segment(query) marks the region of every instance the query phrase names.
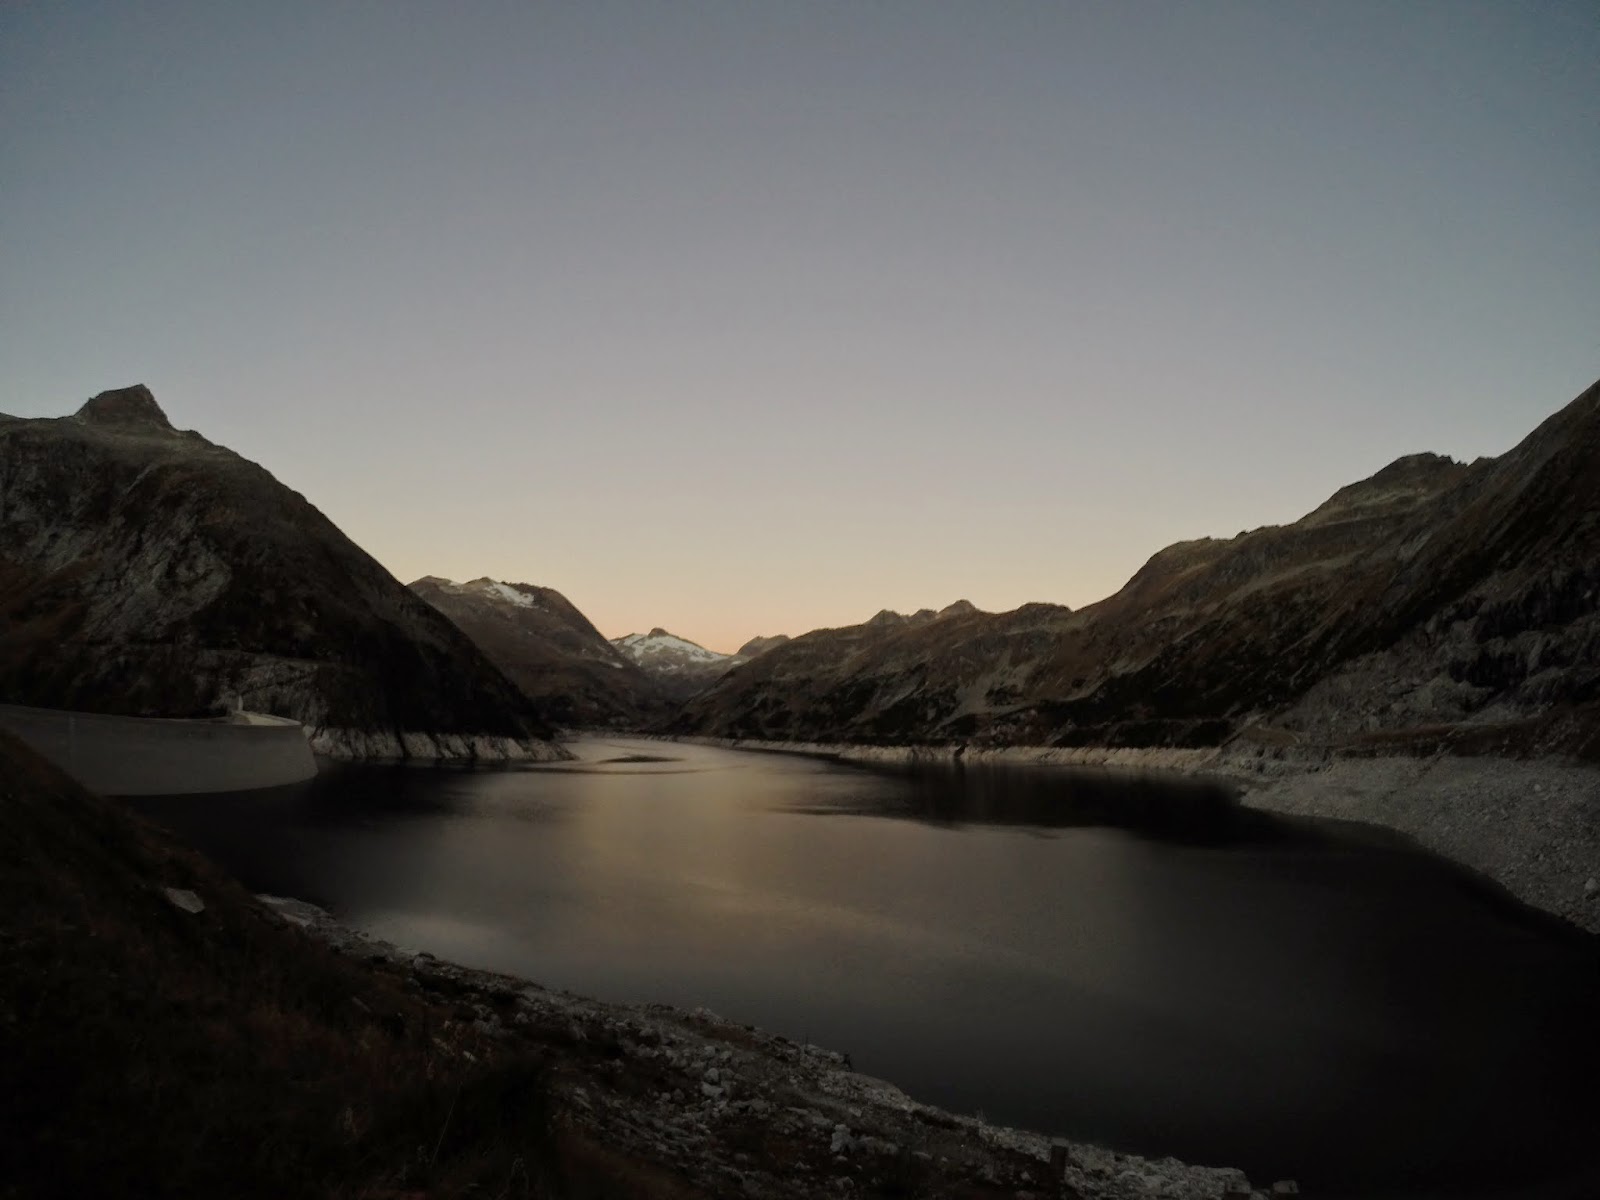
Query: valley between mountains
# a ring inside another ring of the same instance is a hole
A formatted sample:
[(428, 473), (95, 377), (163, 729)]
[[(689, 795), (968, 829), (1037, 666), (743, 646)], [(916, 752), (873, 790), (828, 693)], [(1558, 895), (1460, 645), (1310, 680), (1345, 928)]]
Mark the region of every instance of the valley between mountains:
[[(424, 576), (406, 586), (265, 468), (172, 423), (144, 385), (103, 392), (59, 419), (0, 418), (0, 704), (136, 717), (205, 718), (241, 711), (293, 718), (326, 758), (485, 763), (561, 762), (569, 731), (623, 732), (872, 763), (1055, 763), (1214, 775), (1244, 786), (1246, 806), (1388, 827), (1475, 871), (1570, 941), (1600, 929), (1600, 383), (1499, 456), (1466, 463), (1415, 453), (1341, 489), (1297, 522), (1161, 548), (1116, 594), (1077, 610), (1043, 600), (993, 614), (962, 600), (840, 628), (769, 634), (725, 654), (660, 628), (609, 638), (554, 587), (522, 581)], [(867, 1195), (1104, 1197), (1253, 1195), (1241, 1174), (1060, 1143), (932, 1109), (848, 1069), (844, 1058), (699, 1011), (603, 1005), (374, 942), (307, 904), (259, 904), (214, 868), (81, 788), (0, 732), (8, 884), (22, 932), (0, 936), (0, 1040), (49, 1104), (12, 1119), (75, 1148), (52, 1159), (155, 1181), (182, 1159), (211, 1190), (237, 1190), (223, 1160), (186, 1149), (188, 1122), (257, 1125), (262, 1097), (306, 1160), (252, 1159), (261, 1195), (348, 1176), (347, 1194), (459, 1194), (539, 1164), (541, 1195)], [(133, 1116), (121, 1142), (74, 1142), (64, 1130), (101, 1126), (95, 1064), (56, 1047), (88, 1038), (115, 1049), (139, 1106), (142, 1084), (185, 1093), (184, 1117), (149, 1139)], [(116, 1010), (117, 980), (144, 974), (173, 984), (183, 1004), (141, 1000), (131, 1026)], [(163, 1046), (226, 1068), (209, 1099), (186, 1097), (191, 1080)], [(437, 1130), (465, 1095), (477, 1115), (449, 1141)], [(263, 1061), (227, 1015), (241, 1012), (269, 1056)], [(382, 1070), (404, 1104), (379, 1104)], [(56, 1041), (13, 1034), (56, 1022)], [(382, 1144), (390, 1160), (345, 1151)]]
[[(0, 702), (171, 718), (242, 708), (301, 720), (317, 752), (343, 757), (517, 759), (561, 757), (558, 728), (601, 728), (880, 755), (1012, 755), (1288, 777), (1329, 766), (1375, 778), (1362, 794), (1404, 790), (1372, 761), (1427, 762), (1438, 756), (1585, 763), (1600, 759), (1600, 383), (1566, 404), (1505, 454), (1468, 463), (1415, 453), (1343, 488), (1297, 522), (1161, 548), (1117, 593), (1077, 611), (1042, 600), (999, 614), (960, 601), (906, 615), (885, 610), (855, 626), (759, 637), (728, 655), (659, 629), (608, 639), (553, 586), (482, 578), (460, 583), (429, 575), (404, 587), (306, 500), (241, 455), (173, 426), (146, 386), (104, 392), (61, 419), (0, 418)], [(1593, 926), (1593, 855), (1564, 851), (1557, 912)], [(1546, 792), (1502, 801), (1538, 828)], [(1427, 841), (1445, 824), (1423, 813), (1398, 824)], [(1593, 785), (1570, 821), (1594, 839)], [(1381, 822), (1392, 809), (1378, 798), (1343, 814)], [(1507, 883), (1493, 855), (1457, 854)], [(1313, 788), (1287, 806), (1317, 810)], [(1528, 896), (1537, 860), (1513, 886)]]

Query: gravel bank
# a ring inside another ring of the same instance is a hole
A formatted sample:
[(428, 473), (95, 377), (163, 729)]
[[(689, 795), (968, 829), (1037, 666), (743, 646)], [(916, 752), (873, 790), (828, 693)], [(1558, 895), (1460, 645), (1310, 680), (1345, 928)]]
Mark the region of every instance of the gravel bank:
[(1271, 812), (1365, 822), (1402, 832), (1430, 850), (1482, 873), (1524, 902), (1561, 917), (1590, 932), (1600, 934), (1600, 767), (1550, 759), (1519, 761), (1481, 757), (1440, 757), (1427, 758), (1337, 759), (1309, 768), (1287, 763), (1271, 764), (1280, 774), (1248, 783), (1244, 804)]

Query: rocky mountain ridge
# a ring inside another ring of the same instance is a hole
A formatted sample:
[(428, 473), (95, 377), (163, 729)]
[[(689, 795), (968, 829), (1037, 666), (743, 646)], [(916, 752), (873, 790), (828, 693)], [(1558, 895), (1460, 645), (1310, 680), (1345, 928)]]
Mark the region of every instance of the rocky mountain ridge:
[(791, 640), (789, 636), (784, 634), (754, 637), (741, 646), (734, 656), (746, 660), (756, 657)]
[(309, 503), (259, 466), (193, 432), (174, 430), (147, 387), (101, 392), (71, 417), (0, 420), (0, 699), (17, 703), (133, 715), (195, 716), (237, 706), (303, 721), (318, 751), (349, 756), (547, 758), (561, 755), (541, 714), (453, 625), (403, 587)]
[(484, 577), (464, 583), (427, 575), (407, 586), (459, 627), (535, 703), (554, 720), (568, 726), (637, 728), (659, 718), (666, 698), (652, 676), (605, 638), (580, 610), (555, 589), (524, 583), (508, 583)]
[(1299, 522), (1175, 544), (1157, 553), (1113, 596), (1078, 611), (1033, 603), (1010, 613), (880, 614), (863, 625), (804, 634), (730, 675), (686, 706), (675, 731), (725, 737), (835, 742), (931, 742), (1003, 745), (1214, 746), (1244, 734), (1270, 744), (1344, 747), (1514, 744), (1594, 752), (1600, 689), (1600, 384), (1559, 411), (1507, 454), (1465, 465), (1433, 454), (1410, 455), (1339, 491)]

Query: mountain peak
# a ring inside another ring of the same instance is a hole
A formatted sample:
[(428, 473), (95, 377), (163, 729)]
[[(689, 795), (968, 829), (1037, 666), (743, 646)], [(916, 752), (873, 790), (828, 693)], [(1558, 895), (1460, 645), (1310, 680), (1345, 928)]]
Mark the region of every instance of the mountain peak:
[(1432, 453), (1415, 453), (1398, 458), (1368, 478), (1343, 487), (1299, 523), (1304, 526), (1324, 525), (1333, 521), (1380, 515), (1384, 513), (1396, 514), (1413, 509), (1454, 484), (1467, 472), (1467, 467), (1446, 456)]
[(105, 391), (88, 400), (77, 412), (76, 419), (91, 424), (130, 427), (144, 427), (173, 432), (173, 427), (146, 385), (137, 384), (129, 387)]
[(781, 634), (766, 636), (758, 636), (749, 640), (736, 651), (736, 657), (743, 659), (753, 658), (791, 640), (788, 635)]

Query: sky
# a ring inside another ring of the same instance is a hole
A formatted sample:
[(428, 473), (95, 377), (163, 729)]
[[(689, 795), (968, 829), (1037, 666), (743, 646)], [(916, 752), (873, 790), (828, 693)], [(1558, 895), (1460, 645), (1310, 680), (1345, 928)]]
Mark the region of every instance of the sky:
[(993, 611), (1040, 599), (1078, 607), (1112, 593), (1162, 545), (1295, 520), (1340, 487), (1420, 449), (1467, 459), (1505, 451), (1600, 375), (1600, 5), (1434, 2), (805, 3), (284, 3), (14, 3), (0, 7), (0, 413), (60, 416), (106, 388), (146, 382), (172, 420), (267, 466), (397, 576), (492, 577), (559, 588), (610, 637), (659, 625), (713, 648), (967, 599)]

